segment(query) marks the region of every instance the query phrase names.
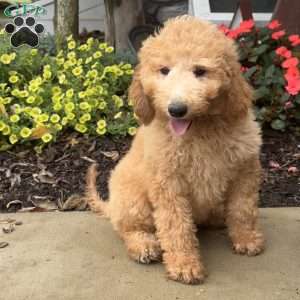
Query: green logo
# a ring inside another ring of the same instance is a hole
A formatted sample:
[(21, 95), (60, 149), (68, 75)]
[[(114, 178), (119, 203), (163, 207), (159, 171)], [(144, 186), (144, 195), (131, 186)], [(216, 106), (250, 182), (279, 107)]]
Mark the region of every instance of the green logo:
[(4, 11), (4, 15), (8, 17), (25, 16), (29, 14), (33, 15), (37, 17), (42, 15), (46, 15), (47, 13), (46, 9), (40, 5), (28, 4), (24, 1), (25, 2), (21, 3), (12, 4), (6, 7)]

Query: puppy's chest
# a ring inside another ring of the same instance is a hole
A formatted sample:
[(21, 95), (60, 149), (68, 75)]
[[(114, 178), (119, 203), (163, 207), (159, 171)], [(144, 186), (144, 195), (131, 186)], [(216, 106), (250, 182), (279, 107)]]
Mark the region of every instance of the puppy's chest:
[(221, 199), (227, 187), (230, 180), (232, 180), (239, 160), (238, 149), (236, 149), (237, 153), (227, 145), (220, 143), (208, 142), (202, 143), (197, 141), (188, 145), (180, 145), (175, 153), (173, 153), (173, 172), (180, 175), (179, 180), (179, 184), (188, 185), (187, 187), (195, 198), (200, 198), (204, 200), (215, 199)]

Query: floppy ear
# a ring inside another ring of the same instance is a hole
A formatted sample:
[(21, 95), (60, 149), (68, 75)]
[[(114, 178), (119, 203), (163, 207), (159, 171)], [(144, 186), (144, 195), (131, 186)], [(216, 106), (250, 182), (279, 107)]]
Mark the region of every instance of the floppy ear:
[(231, 111), (229, 112), (232, 116), (237, 117), (246, 115), (248, 111), (251, 107), (253, 100), (253, 90), (246, 80), (243, 76), (240, 70), (240, 66), (237, 62), (232, 73), (231, 80), (231, 86), (228, 95), (228, 109)]
[(148, 97), (145, 94), (140, 79), (140, 66), (138, 65), (135, 69), (135, 70), (132, 82), (129, 88), (129, 99), (133, 101), (134, 112), (142, 123), (146, 125), (147, 125), (153, 120), (154, 116), (155, 113), (153, 108), (149, 101)]

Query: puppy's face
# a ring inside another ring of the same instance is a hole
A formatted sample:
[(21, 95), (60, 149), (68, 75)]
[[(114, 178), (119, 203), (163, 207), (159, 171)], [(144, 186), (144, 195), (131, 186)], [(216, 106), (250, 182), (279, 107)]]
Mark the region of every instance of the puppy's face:
[[(240, 73), (235, 49), (232, 42), (227, 38), (213, 25), (188, 17), (174, 19), (167, 23), (163, 30), (157, 35), (148, 39), (144, 44), (139, 55), (140, 61), (130, 93), (135, 103), (136, 112), (147, 125), (155, 116), (163, 121), (169, 122), (170, 128), (175, 135), (182, 135), (186, 133), (194, 120), (204, 115), (211, 114), (222, 114), (226, 108), (230, 91), (236, 73)], [(140, 89), (138, 96), (136, 89)]]

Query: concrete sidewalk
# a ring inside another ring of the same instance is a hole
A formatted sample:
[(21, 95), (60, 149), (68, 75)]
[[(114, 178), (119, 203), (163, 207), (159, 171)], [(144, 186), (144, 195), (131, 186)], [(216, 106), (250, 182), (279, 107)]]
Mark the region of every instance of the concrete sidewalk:
[(79, 213), (38, 213), (0, 214), (0, 221), (8, 217), (24, 222), (15, 231), (9, 234), (0, 233), (0, 242), (9, 242), (9, 246), (0, 250), (0, 300), (7, 300), (117, 300), (188, 300), (192, 299), (221, 300), (289, 300), (300, 299), (300, 208), (261, 209), (261, 220), (267, 240), (267, 248), (264, 254), (252, 258), (235, 255), (231, 252), (228, 240), (224, 231), (201, 231), (199, 235), (205, 263), (209, 272), (209, 277), (203, 285), (189, 286), (167, 280), (164, 275), (164, 267), (160, 264), (146, 266), (137, 264), (128, 259), (122, 243), (113, 231), (109, 222), (89, 212)]

